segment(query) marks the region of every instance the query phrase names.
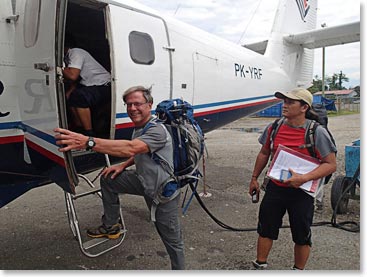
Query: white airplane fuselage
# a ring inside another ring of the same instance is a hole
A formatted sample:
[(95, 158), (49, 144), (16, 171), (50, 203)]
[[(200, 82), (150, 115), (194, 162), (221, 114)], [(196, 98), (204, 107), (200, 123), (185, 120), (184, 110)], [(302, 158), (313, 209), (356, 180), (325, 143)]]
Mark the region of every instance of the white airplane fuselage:
[(85, 49), (111, 73), (111, 104), (95, 112), (94, 125), (99, 136), (114, 139), (129, 139), (133, 127), (122, 101), (122, 93), (129, 87), (139, 85), (150, 87), (156, 104), (165, 99), (182, 98), (193, 105), (195, 118), (205, 133), (245, 116), (251, 115), (276, 103), (274, 91), (284, 91), (297, 87), (309, 87), (312, 81), (313, 51), (284, 41), (283, 37), (290, 33), (301, 33), (315, 28), (317, 1), (281, 0), (267, 48), (264, 55), (227, 41), (171, 18), (161, 16), (158, 12), (132, 1), (64, 0), (33, 1), (21, 0), (0, 2), (0, 41), (0, 151), (7, 158), (0, 161), (0, 208), (31, 188), (54, 182), (70, 193), (78, 183), (77, 174), (91, 171), (103, 165), (105, 157), (96, 153), (85, 151), (64, 154), (58, 151), (53, 132), (54, 127), (71, 128), (65, 97), (65, 85), (62, 73), (64, 53), (64, 39), (66, 32), (73, 35), (79, 48)]

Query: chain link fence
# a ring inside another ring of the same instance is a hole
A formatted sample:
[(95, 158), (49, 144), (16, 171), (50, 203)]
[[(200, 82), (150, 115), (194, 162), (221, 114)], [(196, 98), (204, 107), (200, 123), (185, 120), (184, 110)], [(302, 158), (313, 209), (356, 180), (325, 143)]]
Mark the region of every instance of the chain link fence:
[(360, 97), (346, 98), (337, 97), (335, 100), (335, 105), (338, 112), (345, 111), (356, 112), (360, 112)]

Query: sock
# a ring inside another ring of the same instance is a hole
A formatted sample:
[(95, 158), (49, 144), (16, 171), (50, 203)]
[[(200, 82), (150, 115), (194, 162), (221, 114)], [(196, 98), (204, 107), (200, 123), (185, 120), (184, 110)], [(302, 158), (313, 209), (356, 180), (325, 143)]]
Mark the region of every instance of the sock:
[(261, 264), (267, 264), (266, 260), (265, 262), (261, 262), (256, 259), (256, 263)]

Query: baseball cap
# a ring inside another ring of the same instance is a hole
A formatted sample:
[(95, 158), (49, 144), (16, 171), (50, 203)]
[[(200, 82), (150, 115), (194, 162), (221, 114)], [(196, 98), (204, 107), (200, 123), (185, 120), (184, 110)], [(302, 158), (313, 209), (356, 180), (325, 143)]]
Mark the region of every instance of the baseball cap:
[(287, 98), (295, 100), (302, 100), (308, 104), (310, 108), (311, 108), (313, 100), (313, 96), (312, 95), (307, 89), (301, 88), (296, 88), (288, 92), (282, 93), (284, 92), (275, 92), (275, 97), (282, 99)]

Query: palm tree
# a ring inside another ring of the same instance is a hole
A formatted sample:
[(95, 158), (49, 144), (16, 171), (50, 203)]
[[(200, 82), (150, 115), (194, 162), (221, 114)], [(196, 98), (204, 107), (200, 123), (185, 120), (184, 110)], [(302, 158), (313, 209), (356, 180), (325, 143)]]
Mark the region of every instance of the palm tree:
[(329, 77), (326, 79), (330, 90), (338, 90), (347, 89), (341, 85), (343, 84), (341, 83), (345, 82), (349, 82), (349, 78), (347, 78), (345, 74), (340, 71), (340, 74), (334, 73), (332, 77)]

